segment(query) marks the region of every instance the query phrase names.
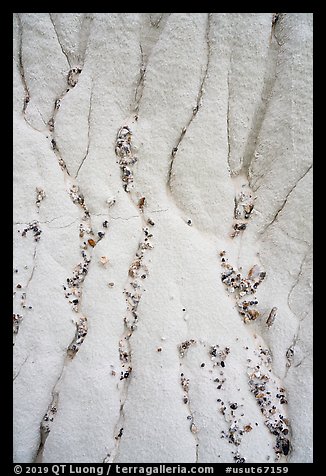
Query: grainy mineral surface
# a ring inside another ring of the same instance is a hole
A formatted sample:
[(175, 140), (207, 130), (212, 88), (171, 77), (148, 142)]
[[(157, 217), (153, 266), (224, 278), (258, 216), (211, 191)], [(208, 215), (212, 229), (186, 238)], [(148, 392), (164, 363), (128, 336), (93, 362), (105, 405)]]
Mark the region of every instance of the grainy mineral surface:
[(283, 13), (25, 13), (13, 15), (14, 244), (13, 267), (14, 315), (14, 462), (118, 462), (122, 463), (307, 462), (312, 460), (312, 14)]

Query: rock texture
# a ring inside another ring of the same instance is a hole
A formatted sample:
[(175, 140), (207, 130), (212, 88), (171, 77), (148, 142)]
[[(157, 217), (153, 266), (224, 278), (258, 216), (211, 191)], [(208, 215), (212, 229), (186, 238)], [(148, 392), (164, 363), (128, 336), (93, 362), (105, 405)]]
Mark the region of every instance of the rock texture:
[(14, 462), (21, 462), (249, 462), (312, 462), (312, 14), (224, 13), (22, 13), (13, 16), (14, 134), (14, 317)]

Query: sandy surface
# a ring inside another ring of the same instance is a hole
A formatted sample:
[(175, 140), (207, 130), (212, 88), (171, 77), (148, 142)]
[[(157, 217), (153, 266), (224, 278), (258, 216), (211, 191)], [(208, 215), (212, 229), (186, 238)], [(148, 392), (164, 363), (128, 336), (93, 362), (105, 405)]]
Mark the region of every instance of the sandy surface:
[(13, 16), (14, 170), (13, 282), (14, 294), (14, 462), (193, 462), (312, 462), (312, 14), (130, 13), (90, 14), (26, 13)]

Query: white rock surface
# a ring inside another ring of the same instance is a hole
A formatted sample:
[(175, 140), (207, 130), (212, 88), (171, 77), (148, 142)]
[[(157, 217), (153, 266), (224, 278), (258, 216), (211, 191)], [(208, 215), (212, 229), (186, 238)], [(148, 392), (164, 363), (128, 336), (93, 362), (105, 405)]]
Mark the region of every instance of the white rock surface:
[[(245, 462), (312, 462), (312, 14), (149, 13), (22, 13), (13, 17), (14, 169), (14, 367), (14, 462), (174, 462), (233, 462), (245, 457)], [(238, 311), (236, 295), (221, 282), (221, 251), (244, 278), (255, 264), (266, 274), (255, 294), (259, 317), (246, 323)], [(133, 189), (126, 193), (119, 162), (127, 155), (115, 148), (118, 131), (126, 124), (132, 131), (124, 143), (138, 161), (128, 167), (133, 177)], [(247, 218), (235, 219), (235, 199), (241, 190), (252, 194), (253, 207)], [(253, 394), (253, 366), (260, 365), (260, 376), (268, 375), (267, 383)], [(278, 438), (269, 430), (268, 423), (282, 422)], [(233, 224), (243, 222), (247, 227), (231, 238)], [(275, 322), (268, 328), (266, 321), (272, 308), (277, 308)], [(178, 346), (190, 339), (195, 340), (183, 354)], [(278, 456), (274, 448), (281, 440), (283, 448)], [(125, 291), (134, 296), (128, 305)], [(66, 281), (75, 276), (75, 286)], [(218, 355), (228, 347), (223, 359)]]

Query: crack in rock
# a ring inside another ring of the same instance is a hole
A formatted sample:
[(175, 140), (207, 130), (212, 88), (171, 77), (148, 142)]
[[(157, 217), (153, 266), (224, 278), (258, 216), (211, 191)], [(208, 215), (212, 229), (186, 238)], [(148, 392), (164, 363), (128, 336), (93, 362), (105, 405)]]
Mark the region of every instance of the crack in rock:
[[(199, 438), (200, 430), (197, 426), (194, 420), (194, 416), (195, 412), (192, 406), (189, 395), (190, 385), (190, 379), (185, 377), (184, 365), (184, 361), (189, 349), (198, 344), (209, 348), (207, 352), (210, 361), (208, 364), (208, 371), (212, 382), (219, 395), (223, 396), (225, 389), (225, 384), (226, 380), (225, 373), (226, 362), (230, 352), (230, 347), (223, 348), (219, 344), (213, 345), (208, 344), (202, 340), (198, 342), (194, 339), (190, 339), (183, 342), (178, 346), (180, 365), (182, 371), (180, 375), (180, 382), (184, 392), (183, 401), (187, 406), (189, 413), (187, 418), (190, 423), (190, 430), (194, 436), (196, 444), (196, 463), (199, 463)], [(228, 431), (221, 430), (221, 439), (226, 438), (230, 444), (235, 445), (236, 451), (232, 451), (234, 457), (234, 461), (238, 463), (242, 463), (246, 461), (240, 454), (238, 450), (240, 444), (243, 436), (247, 430), (240, 425), (243, 414), (237, 415), (236, 410), (243, 406), (233, 401), (228, 403), (228, 408), (222, 399), (218, 397), (217, 401), (220, 405), (219, 410), (228, 426)], [(205, 362), (198, 364), (202, 369), (206, 366)]]
[(227, 162), (229, 172), (232, 176), (230, 161), (230, 82), (229, 78), (230, 72), (228, 69), (227, 76), (227, 95), (228, 93), (227, 100), (226, 123), (227, 135), (227, 145), (228, 149)]
[(48, 407), (47, 411), (42, 419), (40, 426), (40, 442), (33, 463), (42, 463), (43, 454), (46, 441), (49, 434), (53, 426), (54, 422), (55, 415), (57, 414), (57, 410), (59, 399), (59, 393), (56, 389), (60, 382), (62, 377), (64, 368), (63, 368), (61, 373), (53, 389), (52, 394), (52, 399), (50, 404)]
[(194, 437), (195, 443), (195, 451), (196, 457), (195, 461), (197, 465), (198, 462), (199, 454), (199, 445), (198, 432), (199, 430), (195, 423), (194, 412), (193, 412), (189, 396), (189, 392), (190, 380), (188, 379), (184, 376), (184, 372), (181, 372), (180, 377), (180, 381), (184, 394), (183, 400), (187, 405), (187, 406), (189, 413), (189, 417), (190, 424), (189, 428)]
[(33, 266), (31, 274), (29, 278), (25, 287), (26, 292), (28, 288), (30, 283), (31, 282), (34, 275), (34, 274), (36, 267), (36, 261), (37, 249), (37, 245), (34, 246), (33, 259)]
[[(266, 66), (260, 100), (252, 119), (243, 157), (242, 166), (242, 170), (246, 175), (252, 188), (254, 186), (250, 182), (250, 172), (253, 161), (255, 157), (255, 150), (257, 143), (266, 115), (273, 92), (276, 80), (276, 72), (278, 56), (280, 50), (270, 38), (266, 61)], [(274, 31), (276, 25), (272, 23), (271, 36)]]
[[(61, 50), (66, 59), (70, 69), (71, 69), (74, 62), (78, 63), (79, 67), (83, 68), (85, 60), (87, 46), (89, 41), (91, 24), (93, 20), (93, 15), (88, 13), (84, 13), (81, 25), (78, 34), (78, 52), (68, 51), (64, 46), (61, 36), (59, 32), (60, 28), (59, 29), (56, 23), (56, 20), (53, 13), (48, 13), (51, 21)], [(54, 14), (59, 15), (61, 14)]]
[(136, 88), (134, 100), (135, 101), (134, 112), (137, 115), (139, 111), (140, 102), (142, 98), (144, 89), (144, 84), (145, 76), (147, 65), (144, 60), (144, 55), (141, 43), (139, 46), (140, 47), (141, 57), (140, 73), (138, 82)]
[(92, 250), (105, 234), (103, 232), (96, 242), (92, 237), (85, 241), (83, 236), (93, 236), (92, 227), (87, 208), (82, 197), (78, 192), (78, 188), (74, 187), (71, 192), (72, 201), (79, 206), (85, 215), (83, 218), (87, 221), (86, 228), (82, 222), (80, 228), (79, 235), (81, 239), (81, 248), (82, 262), (77, 264), (70, 279), (69, 277), (63, 287), (66, 299), (68, 299), (73, 311), (78, 315), (75, 322), (76, 329), (75, 336), (67, 348), (61, 371), (52, 391), (52, 400), (40, 424), (40, 443), (34, 461), (36, 463), (42, 463), (44, 447), (48, 436), (54, 424), (56, 415), (58, 410), (60, 389), (65, 373), (66, 368), (75, 357), (77, 353), (80, 349), (87, 335), (88, 329), (88, 323), (87, 318), (83, 313), (81, 309), (83, 284), (87, 275), (92, 256)]
[[(93, 249), (97, 244), (105, 235), (101, 230), (96, 238), (92, 228), (91, 216), (79, 187), (70, 176), (69, 172), (64, 161), (61, 156), (54, 137), (55, 123), (55, 118), (61, 102), (69, 90), (77, 84), (79, 74), (81, 73), (81, 69), (77, 68), (72, 68), (69, 72), (67, 77), (68, 87), (54, 103), (53, 116), (49, 122), (49, 128), (52, 147), (61, 168), (64, 174), (65, 182), (67, 183), (69, 196), (72, 201), (82, 212), (81, 223), (79, 229), (80, 243), (82, 261), (76, 265), (71, 278), (67, 278), (67, 281), (63, 287), (66, 299), (68, 299), (73, 311), (77, 313), (78, 317), (75, 322), (76, 330), (74, 338), (67, 348), (61, 371), (52, 391), (52, 400), (40, 424), (40, 443), (35, 457), (34, 462), (38, 463), (42, 462), (44, 448), (46, 440), (54, 423), (58, 408), (60, 388), (67, 365), (73, 360), (80, 349), (87, 335), (88, 329), (88, 323), (87, 318), (82, 312), (81, 307), (83, 283), (87, 274), (92, 257)], [(78, 219), (71, 223), (60, 228), (68, 227)]]
[[(56, 156), (59, 164), (62, 170), (70, 177), (71, 175), (63, 158), (58, 146), (55, 136), (55, 121), (62, 102), (68, 92), (76, 86), (78, 82), (79, 76), (82, 72), (82, 67), (78, 66), (74, 66), (68, 71), (67, 78), (67, 87), (63, 91), (60, 96), (57, 97), (54, 103), (53, 111), (52, 116), (48, 122), (48, 129), (50, 133), (50, 140), (52, 149)], [(91, 104), (93, 88), (93, 82), (92, 86), (90, 98), (90, 105), (88, 117), (88, 123), (89, 127), (88, 134), (88, 144), (86, 154), (83, 161), (87, 158), (88, 153), (90, 138), (90, 122)], [(77, 173), (76, 178), (78, 174), (78, 171)]]
[(89, 13), (85, 13), (83, 18), (82, 25), (79, 36), (79, 55), (78, 60), (81, 67), (83, 68), (84, 66), (86, 56), (86, 52), (89, 41), (91, 29), (91, 25), (93, 20), (93, 15)]
[(65, 57), (70, 69), (72, 66), (69, 57), (63, 46), (62, 42), (61, 42), (57, 28), (53, 19), (53, 15), (50, 13), (49, 12), (49, 16), (55, 32), (58, 42), (59, 45), (62, 52)]
[[(39, 132), (49, 135), (53, 152), (62, 170), (67, 193), (80, 212), (77, 218), (67, 225), (48, 227), (56, 229), (67, 228), (79, 221), (80, 252), (81, 258), (62, 287), (74, 313), (75, 335), (65, 345), (58, 368), (51, 384), (52, 389), (44, 406), (48, 405), (40, 424), (39, 445), (34, 460), (37, 464), (42, 462), (44, 448), (59, 409), (60, 395), (67, 369), (85, 341), (88, 331), (88, 319), (81, 310), (85, 282), (96, 245), (104, 237), (106, 230), (95, 232), (92, 226), (92, 218), (77, 180), (80, 171), (88, 157), (91, 143), (91, 128), (93, 92), (93, 79), (89, 98), (87, 146), (83, 153), (75, 177), (70, 175), (55, 136), (56, 118), (62, 102), (69, 91), (76, 86), (83, 67), (90, 34), (91, 16), (87, 14), (75, 20), (80, 23), (78, 53), (74, 52), (64, 34), (67, 24), (54, 14), (49, 13), (53, 28), (49, 25), (51, 40), (57, 41), (70, 69), (67, 73), (67, 87), (55, 100), (52, 116), (46, 125), (48, 130)], [(123, 292), (126, 303), (118, 349), (121, 371), (117, 386), (120, 402), (119, 414), (115, 424), (110, 453), (104, 458), (104, 462), (116, 462), (122, 438), (125, 433), (127, 402), (131, 382), (134, 377), (132, 338), (139, 321), (139, 305), (145, 290), (144, 284), (149, 275), (148, 255), (152, 247), (152, 228), (155, 224), (151, 218), (152, 214), (169, 210), (149, 210), (146, 197), (134, 188), (133, 166), (138, 160), (134, 153), (133, 136), (130, 125), (137, 120), (143, 96), (151, 48), (168, 14), (148, 14), (146, 35), (150, 36), (149, 31), (153, 31), (153, 37), (140, 42), (140, 66), (134, 82), (134, 100), (131, 109), (133, 116), (118, 130), (115, 151), (121, 174), (122, 185), (137, 213), (132, 216), (108, 216), (112, 220), (140, 219), (139, 241), (126, 273), (127, 277)], [(281, 381), (273, 375), (271, 352), (259, 337), (262, 344), (253, 351), (255, 357), (247, 368), (249, 391), (250, 409), (255, 410), (253, 400), (258, 404), (265, 424), (275, 440), (274, 450), (277, 461), (286, 461), (291, 452), (291, 425), (286, 413), (287, 395)], [(244, 150), (240, 172), (246, 175), (250, 189), (250, 176), (255, 158), (255, 151), (274, 88), (278, 50), (281, 43), (277, 35), (280, 14), (274, 14), (272, 19), (270, 47), (266, 58), (267, 66), (263, 78), (261, 96), (251, 122)], [(235, 300), (237, 309), (245, 324), (257, 319), (261, 314), (254, 308), (258, 303), (254, 293), (267, 274), (256, 265), (252, 266), (247, 276), (229, 264), (224, 257), (225, 252), (221, 252), (222, 264), (222, 282)], [(211, 54), (211, 13), (207, 17), (206, 35), (207, 55), (203, 60), (194, 97), (195, 107), (186, 113), (185, 124), (172, 151), (169, 163), (167, 183), (168, 192), (172, 192), (173, 170), (177, 154), (192, 122), (202, 106), (206, 83), (209, 77)], [(189, 348), (198, 343), (193, 338), (181, 343), (179, 347), (180, 371), (180, 384), (183, 391), (183, 401), (189, 413), (189, 427), (195, 442), (195, 462), (199, 463), (199, 444), (202, 428), (198, 428), (193, 406), (196, 401), (196, 381), (191, 381), (183, 370), (188, 363), (186, 356)], [(23, 87), (18, 89), (25, 94), (22, 110), (24, 120), (35, 130), (25, 117), (30, 98), (28, 86), (32, 87), (32, 80), (26, 60), (30, 44), (25, 47), (26, 23), (22, 15), (16, 13), (18, 24), (18, 56), (17, 65)], [(239, 405), (234, 401), (221, 402), (220, 410), (229, 428), (221, 436), (237, 449), (244, 434), (252, 430), (251, 424), (239, 426)], [(226, 379), (222, 377), (229, 348), (211, 344), (209, 350), (210, 362), (203, 371), (209, 370), (208, 378), (213, 382), (218, 391), (222, 390)], [(247, 222), (254, 207), (254, 199), (240, 194), (234, 197), (234, 238), (246, 229)], [(41, 222), (15, 223), (28, 226), (23, 233), (23, 238), (30, 231), (34, 231), (33, 267), (23, 291), (27, 290), (33, 278), (40, 257), (37, 253), (40, 234), (38, 224), (50, 224), (63, 216)], [(232, 162), (232, 113), (232, 85), (228, 68), (227, 75), (227, 99), (226, 110), (227, 162), (229, 169)], [(299, 367), (306, 357), (292, 361), (302, 327), (302, 321), (308, 316), (302, 312), (298, 317), (298, 327), (291, 343), (286, 352), (287, 366), (285, 378), (290, 367)], [(298, 184), (311, 169), (312, 165), (289, 191), (275, 213), (272, 220), (264, 226), (262, 235), (277, 221), (291, 194)], [(293, 293), (301, 281), (308, 252), (302, 260), (299, 272), (287, 296), (289, 309), (294, 306)], [(14, 313), (14, 334), (18, 333), (23, 316)], [(45, 196), (42, 189), (37, 189), (36, 205), (38, 209)], [(237, 450), (234, 454), (234, 461), (239, 464), (246, 461)], [(17, 379), (28, 359), (29, 354), (19, 367), (13, 378)], [(275, 316), (271, 314), (266, 324), (269, 328)], [(244, 331), (241, 322), (234, 324)], [(35, 107), (44, 123), (43, 114)], [(26, 291), (22, 302), (25, 307)], [(93, 214), (98, 217), (109, 214)], [(283, 230), (287, 237), (292, 236)], [(57, 47), (59, 60), (61, 54)]]
[[(42, 221), (38, 221), (39, 224), (49, 224), (56, 220), (60, 219), (61, 218), (67, 218), (68, 215), (60, 215), (62, 216), (55, 217), (50, 220)], [(77, 218), (68, 224), (61, 227), (48, 227), (51, 228), (55, 229), (60, 228), (64, 228), (70, 226), (78, 220), (80, 220)], [(13, 222), (13, 225), (29, 225), (30, 222)]]
[[(292, 313), (296, 316), (298, 320), (298, 325), (291, 344), (288, 348), (286, 352), (286, 371), (285, 369), (284, 379), (286, 378), (289, 370), (293, 364), (293, 359), (295, 355), (295, 349), (300, 333), (301, 329), (301, 325), (303, 321), (308, 314), (306, 314), (303, 318), (297, 317), (290, 304), (290, 299), (292, 294), (298, 283), (303, 272), (303, 268), (310, 250), (308, 249), (303, 258), (301, 262), (300, 268), (297, 276), (288, 294), (287, 300), (288, 306)], [(302, 361), (297, 365), (295, 367), (299, 366), (302, 362)]]
[(156, 20), (153, 20), (152, 18), (152, 14), (149, 14), (150, 22), (151, 26), (155, 28), (158, 28), (163, 17), (164, 13), (161, 13), (160, 17)]
[(23, 28), (21, 19), (19, 13), (15, 13), (18, 21), (19, 29), (19, 68), (20, 74), (24, 89), (25, 96), (24, 98), (24, 102), (22, 111), (25, 118), (25, 115), (26, 109), (30, 100), (30, 95), (27, 84), (25, 76), (23, 61), (22, 56), (23, 34)]
[[(227, 439), (228, 443), (234, 446), (236, 451), (232, 451), (233, 457), (235, 463), (242, 463), (246, 462), (246, 458), (240, 455), (239, 449), (243, 436), (247, 432), (251, 429), (250, 425), (242, 426), (242, 419), (244, 412), (239, 415), (236, 413), (242, 411), (243, 404), (239, 404), (233, 400), (226, 403), (220, 398), (216, 400), (218, 401), (220, 406), (219, 411), (223, 416), (228, 428), (227, 431), (221, 430), (221, 439)], [(219, 376), (213, 378), (214, 387), (217, 384), (216, 388), (219, 392), (224, 390), (224, 386), (227, 379), (224, 374), (224, 370), (219, 371), (222, 366), (223, 370), (226, 366), (226, 361), (230, 353), (230, 348), (226, 347), (222, 348), (219, 344), (214, 345), (210, 345), (208, 354), (213, 365), (212, 372)], [(222, 392), (220, 396), (224, 396)]]
[(298, 283), (303, 271), (303, 267), (305, 263), (310, 250), (309, 248), (304, 255), (304, 256), (301, 262), (299, 271), (294, 283), (293, 284), (288, 294), (287, 301), (289, 307), (291, 311), (295, 314), (291, 307), (290, 303), (290, 299), (293, 292)]
[(88, 156), (89, 152), (90, 142), (90, 136), (91, 124), (90, 122), (92, 110), (93, 90), (93, 80), (92, 82), (91, 92), (90, 95), (89, 106), (88, 119), (87, 117), (88, 123), (88, 139), (86, 152), (84, 157), (77, 170), (75, 177), (75, 179), (77, 178), (80, 170), (84, 164), (85, 161)]
[[(169, 14), (162, 14), (154, 26), (151, 19), (151, 14), (149, 14), (151, 26), (156, 28), (159, 31), (157, 32), (151, 29), (148, 33), (151, 39), (151, 45), (147, 45), (145, 41), (143, 45), (141, 41), (139, 42), (140, 54), (140, 61), (139, 76), (135, 90), (134, 101), (134, 105), (132, 108), (132, 110), (135, 115), (135, 120), (139, 119), (138, 118), (140, 105), (144, 90), (145, 84), (146, 71), (150, 60), (153, 49), (155, 45), (159, 39)], [(147, 31), (147, 22), (144, 26)], [(161, 25), (161, 20), (162, 22), (162, 28)]]
[(211, 25), (211, 13), (208, 13), (207, 16), (206, 35), (207, 51), (206, 60), (206, 64), (203, 76), (200, 85), (198, 93), (196, 102), (196, 106), (192, 109), (192, 113), (188, 120), (186, 124), (182, 129), (179, 137), (176, 144), (173, 148), (171, 154), (168, 172), (168, 176), (167, 181), (168, 189), (172, 192), (171, 185), (171, 181), (173, 173), (173, 166), (178, 149), (190, 125), (197, 114), (202, 105), (202, 100), (204, 93), (204, 86), (207, 79), (210, 61), (211, 53), (210, 31)]
[(29, 355), (27, 355), (25, 359), (21, 365), (15, 376), (13, 378), (13, 382), (17, 379), (23, 367), (27, 361), (29, 357)]
[(87, 275), (92, 258), (93, 250), (99, 241), (105, 236), (105, 232), (98, 232), (98, 238), (96, 238), (92, 229), (92, 225), (90, 215), (86, 206), (83, 195), (79, 191), (78, 186), (74, 185), (70, 191), (70, 195), (73, 202), (80, 208), (83, 213), (82, 220), (85, 222), (80, 224), (79, 232), (82, 261), (74, 268), (72, 277), (68, 278), (63, 286), (65, 293), (65, 297), (69, 302), (73, 310), (78, 316), (75, 321), (76, 331), (73, 339), (67, 348), (61, 372), (52, 390), (52, 400), (44, 416), (40, 425), (40, 444), (34, 462), (41, 463), (46, 440), (54, 423), (58, 408), (60, 389), (67, 365), (73, 360), (80, 349), (87, 335), (88, 329), (88, 320), (81, 310), (83, 285)]
[(265, 234), (268, 228), (277, 220), (280, 213), (284, 208), (288, 200), (288, 199), (299, 183), (309, 172), (312, 168), (312, 163), (304, 173), (296, 182), (291, 188), (286, 195), (285, 199), (284, 199), (282, 204), (278, 209), (275, 214), (272, 220), (264, 227), (260, 233), (261, 235)]
[[(23, 60), (23, 53), (22, 55), (23, 47), (23, 28), (22, 21), (19, 14), (17, 12), (16, 15), (18, 22), (19, 47), (18, 56), (18, 60), (19, 62), (18, 67), (23, 86), (24, 92), (24, 99), (22, 111), (24, 120), (28, 126), (32, 128), (35, 132), (42, 132), (32, 125), (28, 120), (26, 116), (26, 110), (29, 103), (30, 103), (31, 97), (28, 87), (25, 75)], [(36, 104), (35, 107), (39, 114), (41, 119), (46, 127), (46, 122), (42, 114)]]

